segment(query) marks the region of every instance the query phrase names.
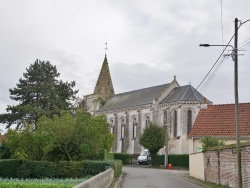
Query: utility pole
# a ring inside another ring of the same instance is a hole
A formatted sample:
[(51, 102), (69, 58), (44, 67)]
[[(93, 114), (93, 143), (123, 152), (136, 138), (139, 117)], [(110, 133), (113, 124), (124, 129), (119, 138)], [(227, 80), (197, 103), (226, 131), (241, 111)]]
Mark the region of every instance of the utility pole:
[[(239, 19), (235, 18), (235, 28), (234, 43), (234, 47), (228, 43), (227, 45), (216, 45), (204, 44), (200, 44), (201, 47), (220, 46), (229, 46), (233, 48), (233, 52), (234, 68), (234, 78), (235, 104), (235, 118), (236, 128), (236, 132), (237, 154), (237, 172), (238, 188), (242, 188), (242, 172), (241, 167), (242, 169), (241, 162), (241, 155), (240, 136), (240, 123), (239, 114), (238, 95), (238, 29), (244, 24), (249, 21), (250, 21), (250, 19), (247, 20), (243, 22), (240, 22), (240, 26), (238, 28), (238, 20)], [(223, 53), (225, 49), (224, 49), (222, 53)], [(231, 42), (231, 41), (232, 40), (228, 41)]]
[(238, 188), (242, 188), (242, 181), (241, 164), (241, 155), (240, 138), (240, 126), (239, 115), (238, 98), (238, 20), (239, 19), (235, 18), (235, 24), (234, 49), (234, 63), (235, 61), (234, 68), (234, 73), (235, 81), (234, 79), (235, 93), (235, 107), (236, 125), (236, 131), (237, 149), (237, 162), (238, 170), (237, 168), (238, 180)]
[(165, 134), (165, 148), (164, 146), (165, 152), (165, 156), (164, 165), (166, 169), (168, 165), (168, 121), (167, 123), (168, 117), (168, 110), (164, 112), (164, 120)]

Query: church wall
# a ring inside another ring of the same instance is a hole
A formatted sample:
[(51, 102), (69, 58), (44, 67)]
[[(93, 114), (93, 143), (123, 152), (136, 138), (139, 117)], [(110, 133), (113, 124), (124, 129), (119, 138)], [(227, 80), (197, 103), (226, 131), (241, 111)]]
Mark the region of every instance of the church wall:
[[(188, 154), (189, 152), (189, 141), (187, 137), (187, 130), (188, 132), (187, 125), (187, 116), (188, 110), (192, 110), (192, 126), (198, 114), (200, 108), (200, 104), (190, 103), (192, 104), (173, 104), (164, 106), (161, 111), (163, 111), (163, 113), (166, 109), (168, 114), (167, 122), (169, 138), (170, 138), (168, 142), (169, 144), (169, 153), (172, 154)], [(174, 137), (174, 113), (175, 109), (177, 112), (177, 137)], [(164, 121), (164, 117), (161, 117), (162, 125)]]
[[(150, 121), (157, 121), (160, 126), (167, 124), (168, 131), (169, 137), (168, 146), (169, 150), (169, 154), (178, 154), (189, 153), (189, 140), (187, 137), (187, 124), (188, 110), (192, 110), (192, 126), (198, 114), (200, 108), (200, 104), (196, 103), (185, 104), (177, 103), (173, 103), (159, 106), (158, 104), (158, 109), (151, 107), (139, 108), (129, 109), (125, 109), (119, 112), (115, 112), (106, 113), (107, 121), (110, 119), (114, 119), (113, 124), (114, 126), (113, 133), (115, 136), (115, 141), (114, 146), (112, 149), (113, 152), (123, 152), (133, 154), (138, 154), (144, 149), (139, 143), (139, 138), (142, 133), (146, 127), (146, 121), (148, 116)], [(178, 136), (174, 137), (174, 111), (177, 111), (177, 135)], [(133, 121), (136, 120), (136, 136), (137, 137), (133, 138)], [(164, 124), (164, 111), (167, 111), (167, 120)], [(122, 128), (124, 125), (124, 137), (122, 137)], [(161, 150), (159, 153), (163, 154), (164, 150)], [(125, 120), (122, 124), (122, 117)]]

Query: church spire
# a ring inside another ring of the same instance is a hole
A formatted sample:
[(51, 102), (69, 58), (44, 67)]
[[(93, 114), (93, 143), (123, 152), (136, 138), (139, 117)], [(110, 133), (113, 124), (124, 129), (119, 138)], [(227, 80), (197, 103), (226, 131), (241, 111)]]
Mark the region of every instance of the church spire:
[[(106, 50), (105, 52), (105, 56), (100, 73), (95, 87), (94, 94), (100, 94), (102, 99), (107, 99), (115, 94), (110, 73), (109, 68), (109, 67), (107, 59)], [(107, 49), (107, 48), (108, 47), (104, 48)]]

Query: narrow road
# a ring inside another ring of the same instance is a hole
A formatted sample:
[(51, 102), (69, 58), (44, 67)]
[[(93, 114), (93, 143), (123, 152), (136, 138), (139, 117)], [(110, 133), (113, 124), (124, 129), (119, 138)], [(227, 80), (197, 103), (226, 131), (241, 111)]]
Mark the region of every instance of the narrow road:
[[(123, 170), (126, 174), (121, 184), (121, 188), (200, 188), (200, 186), (194, 184), (183, 179), (177, 175), (175, 175), (174, 171), (165, 170), (161, 169), (141, 168), (139, 167), (129, 167), (123, 166)], [(182, 172), (185, 173), (189, 173), (187, 172)]]

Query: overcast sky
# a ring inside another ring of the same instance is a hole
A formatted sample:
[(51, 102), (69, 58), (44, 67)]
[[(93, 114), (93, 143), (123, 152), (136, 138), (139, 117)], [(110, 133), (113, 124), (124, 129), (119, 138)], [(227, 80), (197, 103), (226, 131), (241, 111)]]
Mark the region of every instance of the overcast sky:
[[(171, 82), (175, 74), (180, 85), (186, 85), (190, 83), (196, 88), (216, 61), (222, 51), (222, 47), (200, 48), (199, 43), (226, 44), (234, 33), (234, 21), (236, 17), (243, 21), (250, 19), (249, 6), (250, 8), (250, 0), (236, 0), (180, 0), (176, 1), (170, 0), (158, 0), (154, 1), (144, 0), (125, 0), (121, 1), (111, 0), (0, 0), (0, 113), (4, 113), (8, 104), (15, 104), (9, 97), (9, 89), (14, 87), (28, 67), (37, 59), (49, 61), (56, 66), (61, 75), (60, 79), (64, 81), (76, 80), (76, 89), (79, 89), (79, 96), (93, 93), (94, 89), (105, 54), (105, 41), (108, 45), (107, 55), (114, 87), (116, 93), (124, 92)], [(227, 57), (211, 81), (200, 87), (199, 91), (215, 104), (234, 103), (234, 65), (231, 57)], [(245, 45), (245, 51), (240, 52), (244, 56), (239, 56), (239, 102), (249, 102), (250, 87), (250, 48), (248, 43), (250, 36), (250, 22), (246, 22), (239, 30), (239, 47)], [(225, 54), (231, 54), (228, 50)]]

